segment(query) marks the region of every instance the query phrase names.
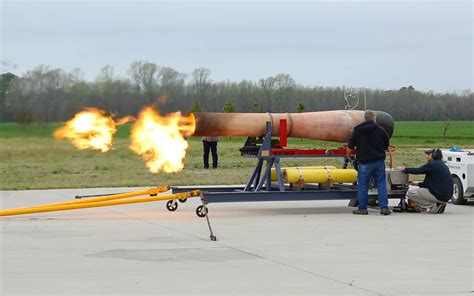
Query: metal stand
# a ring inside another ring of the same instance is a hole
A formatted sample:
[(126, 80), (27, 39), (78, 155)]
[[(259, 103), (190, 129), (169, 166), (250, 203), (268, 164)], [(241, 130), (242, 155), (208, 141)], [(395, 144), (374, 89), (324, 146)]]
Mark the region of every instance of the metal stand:
[(201, 198), (202, 205), (197, 208), (196, 210), (196, 214), (201, 217), (205, 217), (207, 222), (210, 233), (210, 237), (211, 241), (217, 241), (217, 239), (212, 230), (212, 229), (208, 215), (208, 211), (207, 204), (203, 198), (203, 194), (201, 193), (200, 199)]
[[(257, 164), (251, 176), (245, 186), (243, 191), (250, 192), (260, 192), (264, 189), (267, 191), (272, 191), (271, 171), (274, 166), (277, 177), (277, 183), (278, 191), (285, 192), (285, 187), (283, 177), (281, 171), (280, 158), (323, 157), (340, 157), (344, 158), (344, 169), (348, 167), (350, 160), (347, 156), (347, 152), (346, 148), (342, 148), (330, 150), (314, 149), (291, 149), (285, 148), (287, 143), (286, 132), (286, 122), (283, 118), (280, 123), (280, 142), (272, 142), (272, 122), (266, 122), (266, 131), (264, 139), (261, 146), (257, 146), (255, 142), (247, 138), (246, 147), (241, 149), (242, 155), (251, 156), (256, 156), (258, 160)], [(255, 147), (258, 149), (258, 153), (256, 153)], [(276, 147), (272, 147), (274, 143)]]
[[(280, 191), (285, 191), (284, 187), (283, 178), (281, 173), (280, 164), (280, 158), (274, 156), (271, 152), (272, 122), (266, 122), (266, 132), (264, 140), (257, 154), (258, 162), (253, 172), (244, 189), (246, 191), (260, 192), (265, 185), (265, 190), (271, 191), (271, 170), (273, 166), (275, 166), (277, 175), (278, 185)], [(265, 168), (262, 176), (262, 170), (265, 161)]]

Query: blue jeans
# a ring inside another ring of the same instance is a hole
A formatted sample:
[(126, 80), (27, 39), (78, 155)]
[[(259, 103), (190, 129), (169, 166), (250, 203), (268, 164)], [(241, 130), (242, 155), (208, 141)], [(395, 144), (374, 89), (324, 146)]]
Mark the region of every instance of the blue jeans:
[(386, 184), (386, 179), (385, 164), (383, 160), (378, 161), (364, 164), (359, 162), (358, 169), (358, 197), (359, 209), (363, 209), (366, 210), (368, 205), (368, 195), (369, 183), (372, 176), (373, 176), (377, 186), (378, 192), (378, 199), (380, 208), (388, 208), (388, 198)]

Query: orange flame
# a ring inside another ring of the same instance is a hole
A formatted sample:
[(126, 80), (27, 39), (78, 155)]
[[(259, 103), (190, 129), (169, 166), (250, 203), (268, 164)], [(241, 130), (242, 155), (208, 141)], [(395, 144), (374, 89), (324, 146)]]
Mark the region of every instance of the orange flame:
[(77, 148), (81, 150), (88, 149), (100, 150), (103, 154), (112, 148), (112, 143), (113, 135), (116, 131), (115, 123), (112, 118), (113, 117), (100, 109), (92, 108), (87, 108), (78, 113), (62, 127), (55, 130), (54, 135), (55, 139), (64, 139), (68, 140)]
[(125, 116), (115, 121), (116, 125), (122, 125), (132, 121), (136, 120), (136, 118), (130, 115), (126, 115), (128, 116)]
[(172, 113), (162, 116), (151, 107), (146, 107), (140, 113), (131, 130), (131, 144), (129, 148), (144, 159), (149, 170), (154, 173), (163, 172), (169, 173), (181, 171), (184, 167), (184, 159), (188, 145), (184, 136), (193, 135), (195, 128), (195, 119), (193, 115), (183, 116), (180, 112)]
[(116, 131), (116, 126), (117, 126), (135, 119), (131, 116), (127, 116), (116, 121), (114, 121), (112, 115), (102, 110), (95, 108), (85, 108), (84, 110), (78, 113), (62, 127), (55, 130), (54, 135), (55, 139), (65, 139), (69, 141), (77, 148), (81, 150), (89, 149), (98, 150), (104, 153), (108, 151), (112, 148), (113, 136)]

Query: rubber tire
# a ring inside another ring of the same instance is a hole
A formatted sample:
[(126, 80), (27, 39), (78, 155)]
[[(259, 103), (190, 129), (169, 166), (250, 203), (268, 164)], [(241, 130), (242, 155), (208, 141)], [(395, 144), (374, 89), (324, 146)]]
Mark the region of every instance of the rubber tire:
[(195, 211), (197, 216), (201, 218), (203, 218), (208, 214), (208, 210), (207, 206), (205, 210), (204, 211), (204, 207), (203, 205), (199, 205), (196, 209), (196, 211)]
[[(452, 203), (458, 205), (462, 205), (466, 204), (467, 200), (464, 197), (464, 191), (463, 186), (461, 181), (457, 176), (453, 176), (453, 196), (451, 199)], [(455, 197), (455, 196), (457, 192), (457, 197)]]
[(178, 202), (177, 204), (176, 200), (169, 200), (166, 204), (166, 208), (170, 211), (176, 211), (178, 207)]

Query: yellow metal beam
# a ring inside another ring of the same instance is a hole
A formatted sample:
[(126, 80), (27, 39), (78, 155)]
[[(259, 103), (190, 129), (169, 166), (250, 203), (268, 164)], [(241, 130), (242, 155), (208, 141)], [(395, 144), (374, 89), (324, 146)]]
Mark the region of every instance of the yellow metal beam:
[(38, 208), (66, 205), (82, 204), (89, 203), (107, 201), (139, 196), (144, 195), (156, 196), (157, 194), (168, 191), (170, 188), (169, 184), (164, 186), (157, 187), (146, 190), (117, 194), (99, 197), (83, 199), (76, 200), (72, 201), (57, 203), (40, 205), (29, 207), (23, 209)]
[(47, 212), (69, 210), (88, 208), (129, 204), (146, 202), (168, 200), (181, 199), (200, 196), (201, 194), (200, 190), (195, 190), (193, 191), (180, 193), (168, 195), (159, 196), (155, 196), (135, 198), (131, 198), (124, 200), (112, 200), (97, 202), (93, 202), (74, 204), (44, 206), (42, 207), (35, 207), (25, 208), (9, 209), (0, 211), (0, 216), (7, 216), (29, 214)]

